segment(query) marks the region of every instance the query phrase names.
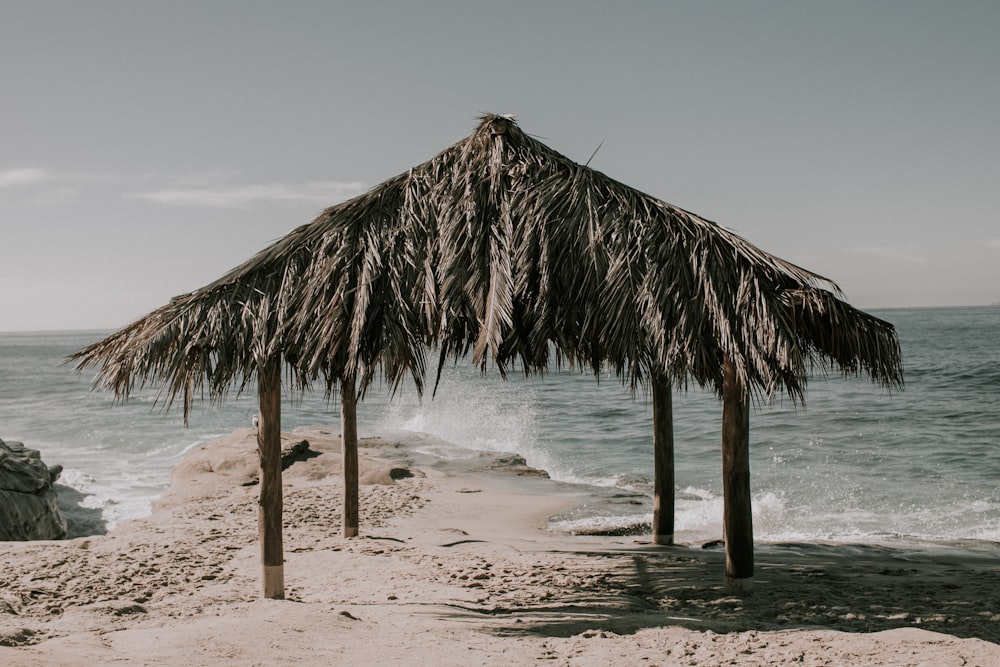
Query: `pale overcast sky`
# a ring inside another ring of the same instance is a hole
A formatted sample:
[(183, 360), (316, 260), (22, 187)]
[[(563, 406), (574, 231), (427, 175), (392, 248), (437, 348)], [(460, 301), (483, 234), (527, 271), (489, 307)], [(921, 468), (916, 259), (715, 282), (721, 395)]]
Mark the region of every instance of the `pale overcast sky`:
[(691, 2), (419, 2), (91, 1), (0, 0), (0, 331), (118, 328), (182, 293), (208, 283), (325, 208), (418, 164), (472, 131), (481, 112), (515, 113), (522, 128), (581, 163), (602, 144), (590, 165), (619, 180), (726, 226), (766, 250), (825, 275), (842, 285), (849, 301), (860, 308), (988, 304), (1000, 301), (1000, 2), (843, 1)]

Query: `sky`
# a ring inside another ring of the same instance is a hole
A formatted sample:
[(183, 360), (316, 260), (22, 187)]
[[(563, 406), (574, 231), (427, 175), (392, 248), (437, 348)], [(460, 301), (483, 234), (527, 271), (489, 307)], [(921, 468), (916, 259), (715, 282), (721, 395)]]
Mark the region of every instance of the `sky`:
[(1000, 2), (849, 1), (551, 2), (401, 1), (396, 2), (0, 0), (0, 331), (115, 329), (214, 279), (322, 211), (428, 159), (473, 131), (482, 113), (514, 113), (521, 127), (556, 150), (630, 185), (727, 227), (763, 249), (833, 279), (853, 305), (866, 309), (994, 304), (1000, 296)]

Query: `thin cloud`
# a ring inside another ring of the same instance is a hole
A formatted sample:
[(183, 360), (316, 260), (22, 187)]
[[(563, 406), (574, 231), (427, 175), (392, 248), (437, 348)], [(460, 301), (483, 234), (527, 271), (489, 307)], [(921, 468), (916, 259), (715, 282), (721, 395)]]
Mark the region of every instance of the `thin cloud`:
[(134, 182), (136, 177), (104, 172), (68, 172), (37, 168), (19, 168), (0, 171), (0, 189), (4, 189), (4, 201), (8, 203), (25, 203), (33, 205), (47, 205), (75, 198), (86, 192), (111, 188), (120, 188)]
[(888, 259), (908, 262), (913, 263), (924, 263), (926, 258), (916, 254), (907, 249), (896, 246), (867, 246), (854, 248), (854, 252), (871, 255)]
[(989, 240), (984, 244), (988, 247), (1000, 249), (1000, 238), (997, 238)]
[(308, 202), (332, 204), (359, 194), (363, 191), (363, 184), (359, 182), (322, 181), (298, 185), (276, 184), (228, 186), (222, 185), (203, 187), (171, 188), (137, 194), (137, 198), (168, 205), (231, 208), (241, 208), (254, 204), (269, 202)]
[(0, 188), (16, 187), (36, 184), (48, 180), (50, 175), (46, 170), (37, 168), (17, 168), (0, 171)]
[(309, 203), (328, 206), (360, 194), (365, 188), (361, 182), (315, 181), (299, 184), (283, 183), (232, 185), (239, 175), (235, 172), (203, 172), (184, 175), (165, 176), (153, 173), (128, 174), (109, 172), (59, 172), (38, 168), (14, 168), (0, 171), (0, 189), (5, 204), (17, 202), (39, 205), (52, 204), (89, 193), (99, 196), (113, 196), (143, 200), (163, 205), (223, 208), (243, 208), (264, 203)]

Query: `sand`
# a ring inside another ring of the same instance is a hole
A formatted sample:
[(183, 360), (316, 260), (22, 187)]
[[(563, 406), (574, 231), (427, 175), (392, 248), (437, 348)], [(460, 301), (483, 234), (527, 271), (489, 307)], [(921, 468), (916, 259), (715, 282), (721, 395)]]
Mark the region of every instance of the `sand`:
[(1000, 546), (980, 543), (920, 548), (807, 544), (758, 545), (755, 593), (745, 598), (727, 596), (723, 589), (723, 553), (697, 546), (655, 547), (642, 538), (569, 536), (546, 531), (546, 518), (580, 501), (564, 492), (544, 493), (544, 482), (528, 486), (511, 483), (515, 470), (457, 474), (409, 465), (392, 441), (362, 440), (361, 537), (339, 537), (339, 439), (322, 428), (308, 427), (283, 436), (289, 443), (307, 438), (311, 450), (285, 470), (285, 600), (260, 600), (255, 438), (249, 429), (191, 451), (172, 474), (171, 486), (148, 518), (124, 523), (106, 535), (56, 542), (0, 543), (0, 665), (525, 665), (1000, 665)]

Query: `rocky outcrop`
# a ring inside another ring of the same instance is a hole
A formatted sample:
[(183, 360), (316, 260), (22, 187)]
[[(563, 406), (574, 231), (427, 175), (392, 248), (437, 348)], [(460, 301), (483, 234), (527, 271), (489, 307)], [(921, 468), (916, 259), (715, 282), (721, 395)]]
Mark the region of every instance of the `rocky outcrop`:
[(48, 467), (41, 461), (39, 452), (25, 447), (22, 443), (0, 440), (0, 541), (48, 540), (65, 538), (67, 533), (67, 524), (59, 508), (53, 484), (61, 472), (61, 466)]

